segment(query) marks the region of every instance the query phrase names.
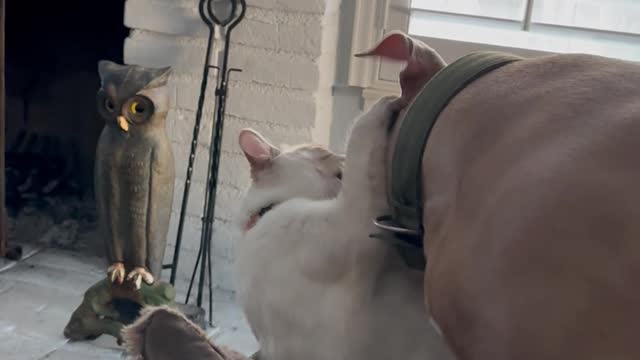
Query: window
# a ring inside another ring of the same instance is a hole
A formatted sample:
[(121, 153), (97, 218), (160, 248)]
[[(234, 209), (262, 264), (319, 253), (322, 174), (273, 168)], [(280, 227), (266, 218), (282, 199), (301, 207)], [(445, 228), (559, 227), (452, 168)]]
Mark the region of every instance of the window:
[(640, 1), (636, 0), (412, 0), (410, 6), (409, 33), (416, 36), (498, 46), (508, 48), (561, 53), (574, 52), (587, 53), (631, 60), (640, 61)]
[(354, 14), (350, 53), (346, 55), (348, 59), (348, 85), (364, 89), (365, 108), (383, 94), (399, 94), (398, 73), (402, 68), (402, 64), (387, 61), (357, 58), (350, 56), (372, 46), (391, 30), (401, 30), (421, 39), (433, 47), (448, 63), (472, 51), (485, 50), (505, 51), (527, 57), (556, 53), (587, 53), (636, 61), (640, 61), (640, 0), (352, 0)]

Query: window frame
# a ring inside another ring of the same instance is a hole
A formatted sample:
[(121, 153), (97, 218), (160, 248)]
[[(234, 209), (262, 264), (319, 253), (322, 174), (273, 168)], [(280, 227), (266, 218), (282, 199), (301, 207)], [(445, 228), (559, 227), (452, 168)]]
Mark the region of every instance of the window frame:
[[(355, 0), (355, 8), (348, 68), (347, 85), (361, 88), (365, 110), (381, 96), (390, 95), (398, 95), (400, 91), (397, 75), (402, 68), (402, 63), (385, 61), (375, 58), (357, 58), (350, 55), (369, 49), (382, 39), (385, 34), (393, 30), (400, 30), (408, 33), (411, 13), (410, 0)], [(443, 57), (446, 62), (450, 62), (472, 51), (501, 51), (508, 52), (525, 57), (536, 57), (546, 55), (556, 54), (557, 52), (505, 46), (432, 37), (413, 36), (432, 46)], [(524, 21), (524, 26), (530, 26), (530, 21)], [(607, 30), (591, 30), (603, 33)], [(530, 18), (530, 13), (524, 16)]]
[[(408, 31), (409, 17), (409, 6), (410, 0), (355, 0), (355, 10), (351, 45), (351, 55), (369, 49), (382, 39), (383, 35), (392, 30)], [(362, 88), (369, 91), (384, 94), (396, 94), (400, 91), (398, 81), (383, 78), (381, 74), (390, 67), (396, 67), (400, 64), (391, 63), (375, 58), (361, 58), (350, 56), (348, 65), (349, 69), (347, 81), (348, 85)]]

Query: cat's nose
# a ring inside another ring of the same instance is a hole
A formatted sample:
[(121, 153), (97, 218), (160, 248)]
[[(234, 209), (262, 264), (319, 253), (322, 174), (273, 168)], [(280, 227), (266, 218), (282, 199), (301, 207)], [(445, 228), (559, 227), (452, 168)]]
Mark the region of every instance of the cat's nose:
[(124, 116), (118, 116), (117, 119), (118, 124), (122, 131), (127, 132), (129, 131), (129, 126), (128, 122)]

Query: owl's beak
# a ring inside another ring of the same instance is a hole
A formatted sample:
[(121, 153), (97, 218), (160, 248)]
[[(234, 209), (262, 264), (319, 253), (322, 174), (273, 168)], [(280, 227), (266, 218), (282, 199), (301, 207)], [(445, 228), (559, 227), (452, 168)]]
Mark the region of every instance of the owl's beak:
[(117, 119), (118, 124), (122, 131), (127, 132), (129, 131), (129, 125), (125, 117), (123, 116), (118, 116)]

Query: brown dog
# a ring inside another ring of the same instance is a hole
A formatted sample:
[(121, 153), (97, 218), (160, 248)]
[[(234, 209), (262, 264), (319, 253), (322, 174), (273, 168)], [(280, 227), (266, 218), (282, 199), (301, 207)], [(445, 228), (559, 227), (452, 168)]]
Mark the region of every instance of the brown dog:
[[(519, 61), (494, 70), (463, 89), (440, 114), (423, 151), (422, 176), (424, 243), (427, 262), (425, 285), (430, 310), (456, 355), (463, 360), (640, 359), (640, 64), (587, 55), (556, 55)], [(400, 75), (403, 94), (410, 101), (425, 83), (446, 64), (430, 47), (401, 33), (393, 33), (366, 54), (408, 61), (408, 66)], [(402, 113), (390, 139), (393, 152)]]

